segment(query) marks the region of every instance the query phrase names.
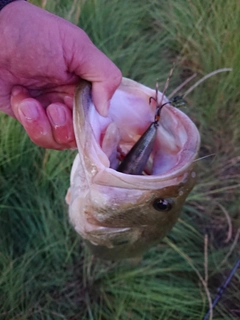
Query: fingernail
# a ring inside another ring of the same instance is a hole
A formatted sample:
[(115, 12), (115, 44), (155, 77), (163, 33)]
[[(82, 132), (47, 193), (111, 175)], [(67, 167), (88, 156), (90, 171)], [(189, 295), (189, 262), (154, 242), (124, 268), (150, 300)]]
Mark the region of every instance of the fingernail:
[(20, 103), (18, 107), (18, 113), (22, 121), (23, 120), (30, 120), (32, 121), (38, 119), (39, 115), (38, 109), (36, 104), (35, 103), (31, 101), (31, 102), (26, 101), (21, 103)]
[(49, 105), (49, 107), (47, 109), (47, 113), (51, 122), (53, 126), (63, 126), (66, 122), (66, 113), (64, 109), (60, 106), (59, 106), (52, 104), (53, 105)]

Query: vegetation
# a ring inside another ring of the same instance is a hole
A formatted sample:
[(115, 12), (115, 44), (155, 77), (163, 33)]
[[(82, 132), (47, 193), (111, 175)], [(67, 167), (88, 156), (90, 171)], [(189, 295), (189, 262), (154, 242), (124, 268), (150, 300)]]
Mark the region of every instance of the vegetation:
[[(159, 320), (202, 319), (209, 308), (210, 302), (240, 256), (239, 236), (240, 232), (240, 109), (239, 105), (240, 61), (240, 7), (235, 0), (176, 0), (162, 1), (158, 0), (134, 1), (124, 0), (52, 1), (42, 0), (35, 3), (77, 24), (87, 32), (94, 43), (115, 62), (126, 76), (152, 87), (158, 78), (160, 88), (164, 83), (173, 61), (178, 61), (168, 92), (169, 93), (195, 72), (198, 76), (180, 92), (184, 93), (196, 80), (218, 68), (231, 67), (233, 72), (222, 73), (207, 80), (186, 97), (189, 106), (182, 108), (197, 125), (201, 134), (202, 142), (198, 164), (198, 183), (188, 198), (180, 219), (168, 236), (156, 247), (147, 252), (141, 262), (134, 266), (125, 262), (104, 262), (92, 258), (80, 239), (68, 222), (67, 209), (64, 198), (69, 184), (69, 174), (75, 151), (58, 152), (53, 150), (45, 150), (33, 145), (18, 122), (2, 114), (0, 118), (0, 319), (64, 319), (73, 320), (77, 319), (106, 320), (110, 319)], [(213, 312), (213, 319), (240, 319), (239, 271), (234, 277)]]

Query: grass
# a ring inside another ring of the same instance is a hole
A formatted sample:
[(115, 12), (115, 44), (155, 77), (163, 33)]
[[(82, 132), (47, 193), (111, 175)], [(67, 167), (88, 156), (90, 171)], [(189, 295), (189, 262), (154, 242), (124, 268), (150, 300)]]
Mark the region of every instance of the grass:
[[(95, 44), (119, 66), (124, 75), (152, 87), (159, 78), (160, 89), (164, 83), (173, 61), (177, 59), (178, 64), (170, 84), (169, 93), (193, 73), (198, 73), (193, 83), (211, 71), (225, 67), (233, 68), (232, 72), (220, 74), (207, 80), (187, 96), (188, 107), (182, 108), (198, 126), (202, 139), (200, 157), (213, 155), (198, 161), (198, 183), (188, 198), (180, 219), (168, 236), (157, 246), (146, 253), (143, 260), (137, 265), (124, 262), (110, 263), (93, 259), (69, 223), (64, 197), (68, 187), (70, 170), (75, 151), (60, 152), (42, 149), (32, 144), (18, 123), (1, 113), (0, 120), (0, 319), (66, 319), (70, 320), (81, 319), (105, 320), (110, 319), (158, 320), (169, 319), (202, 319), (209, 308), (209, 295), (213, 298), (240, 255), (239, 239), (240, 217), (240, 157), (240, 112), (239, 103), (240, 35), (239, 6), (232, 0), (195, 0), (143, 1), (112, 0), (111, 4), (106, 1), (62, 1), (35, 2), (81, 26), (89, 35)], [(236, 274), (213, 312), (214, 320), (227, 319), (240, 319), (239, 273)], [(190, 87), (191, 82), (181, 93)]]

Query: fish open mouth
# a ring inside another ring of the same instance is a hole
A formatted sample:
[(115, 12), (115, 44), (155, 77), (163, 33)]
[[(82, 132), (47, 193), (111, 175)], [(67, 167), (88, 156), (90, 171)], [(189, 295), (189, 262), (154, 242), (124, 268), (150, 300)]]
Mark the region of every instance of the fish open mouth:
[[(116, 170), (121, 162), (132, 147), (153, 121), (156, 110), (156, 104), (152, 102), (148, 103), (150, 98), (155, 96), (155, 91), (128, 79), (124, 79), (121, 85), (115, 93), (111, 101), (108, 117), (104, 118), (98, 114), (94, 106), (90, 106), (84, 116), (85, 120), (84, 125), (91, 127), (91, 131), (88, 130), (90, 137), (88, 135), (88, 154), (96, 164), (110, 170)], [(193, 162), (197, 154), (200, 141), (198, 130), (192, 121), (182, 112), (178, 109), (168, 104), (162, 109), (155, 142), (149, 159), (143, 173), (148, 176), (170, 176), (186, 169), (186, 167)], [(163, 103), (169, 101), (164, 96)], [(161, 97), (161, 92), (158, 96)]]

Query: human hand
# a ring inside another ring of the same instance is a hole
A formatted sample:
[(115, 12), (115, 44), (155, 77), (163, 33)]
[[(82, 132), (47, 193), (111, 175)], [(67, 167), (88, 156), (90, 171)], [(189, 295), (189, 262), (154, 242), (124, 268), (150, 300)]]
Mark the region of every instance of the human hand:
[(0, 13), (1, 46), (0, 53), (0, 110), (16, 118), (21, 122), (32, 141), (41, 147), (57, 149), (74, 148), (76, 144), (72, 124), (72, 105), (75, 86), (81, 78), (92, 82), (92, 93), (93, 101), (97, 109), (103, 116), (107, 114), (110, 99), (121, 81), (121, 74), (119, 70), (101, 51), (96, 48), (83, 30), (65, 20), (24, 1), (15, 1), (5, 6)]

